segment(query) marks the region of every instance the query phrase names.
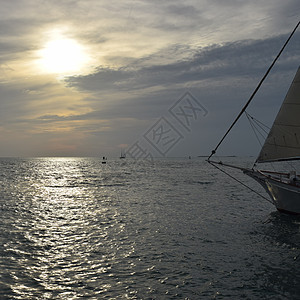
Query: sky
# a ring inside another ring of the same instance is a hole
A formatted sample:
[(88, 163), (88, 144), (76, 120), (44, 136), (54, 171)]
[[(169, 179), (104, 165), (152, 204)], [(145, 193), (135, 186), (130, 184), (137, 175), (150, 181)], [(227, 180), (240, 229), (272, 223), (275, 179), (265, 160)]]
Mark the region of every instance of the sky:
[[(67, 0), (0, 0), (0, 157), (14, 156), (23, 157), (48, 156), (97, 156), (117, 157), (124, 148), (132, 157), (165, 156), (193, 156), (210, 154), (247, 100), (281, 48), (290, 33), (299, 21), (300, 9), (299, 0), (189, 0), (185, 1), (129, 0), (87, 0), (83, 1)], [(270, 126), (287, 91), (300, 62), (300, 28), (296, 33), (252, 103), (249, 112)], [(220, 155), (257, 155), (260, 147), (246, 119), (242, 118), (218, 151)]]

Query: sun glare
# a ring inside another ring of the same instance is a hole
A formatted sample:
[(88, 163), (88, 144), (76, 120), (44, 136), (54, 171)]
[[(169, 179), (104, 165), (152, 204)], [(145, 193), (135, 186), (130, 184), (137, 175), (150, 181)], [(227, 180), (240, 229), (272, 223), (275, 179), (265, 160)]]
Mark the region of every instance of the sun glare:
[(60, 37), (49, 41), (41, 51), (40, 49), (39, 55), (40, 57), (39, 64), (43, 71), (50, 73), (54, 73), (64, 75), (72, 75), (76, 74), (81, 73), (86, 66), (89, 60), (89, 58), (84, 49), (76, 40), (72, 39), (64, 38)]

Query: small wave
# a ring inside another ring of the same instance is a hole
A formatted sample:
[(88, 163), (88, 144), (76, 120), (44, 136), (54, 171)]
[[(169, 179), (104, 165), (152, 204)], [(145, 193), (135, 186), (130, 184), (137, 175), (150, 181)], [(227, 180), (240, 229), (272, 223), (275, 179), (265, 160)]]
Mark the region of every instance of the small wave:
[(206, 181), (197, 181), (196, 183), (204, 185), (211, 184), (214, 182)]

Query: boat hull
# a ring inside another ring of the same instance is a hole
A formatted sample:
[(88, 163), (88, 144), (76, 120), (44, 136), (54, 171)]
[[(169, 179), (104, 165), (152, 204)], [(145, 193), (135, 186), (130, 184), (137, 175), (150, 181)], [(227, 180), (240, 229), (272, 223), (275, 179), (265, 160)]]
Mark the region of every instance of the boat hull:
[(273, 203), (277, 209), (279, 211), (291, 214), (300, 214), (300, 186), (298, 186), (276, 180), (271, 177), (272, 176), (268, 176), (256, 171), (250, 170), (248, 171), (244, 171), (244, 173), (251, 177), (261, 184), (267, 192), (271, 198)]

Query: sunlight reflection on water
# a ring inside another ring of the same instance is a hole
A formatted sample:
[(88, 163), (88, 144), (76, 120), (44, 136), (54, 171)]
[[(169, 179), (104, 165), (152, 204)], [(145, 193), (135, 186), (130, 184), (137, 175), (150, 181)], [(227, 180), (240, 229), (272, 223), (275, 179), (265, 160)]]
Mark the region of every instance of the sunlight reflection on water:
[(80, 159), (44, 159), (33, 161), (30, 169), (31, 175), (26, 177), (28, 187), (25, 198), (30, 200), (30, 207), (25, 203), (26, 210), (20, 208), (22, 219), (13, 224), (17, 230), (25, 234), (22, 241), (13, 247), (27, 249), (22, 255), (27, 257), (18, 260), (17, 265), (23, 272), (28, 281), (28, 285), (19, 283), (18, 277), (14, 277), (16, 282), (12, 287), (15, 294), (23, 298), (29, 298), (34, 296), (36, 291), (37, 295), (44, 289), (43, 297), (58, 295), (67, 299), (76, 295), (85, 295), (84, 288), (80, 286), (83, 281), (87, 286), (92, 285), (94, 290), (96, 284), (98, 292), (107, 290), (110, 285), (105, 285), (102, 289), (99, 275), (107, 273), (111, 270), (111, 264), (121, 256), (125, 257), (134, 251), (132, 246), (129, 252), (122, 248), (123, 241), (118, 238), (124, 227), (118, 216), (117, 208), (112, 203), (115, 197), (114, 192), (97, 185), (101, 179), (101, 174), (93, 179), (94, 183), (90, 181), (88, 169)]

